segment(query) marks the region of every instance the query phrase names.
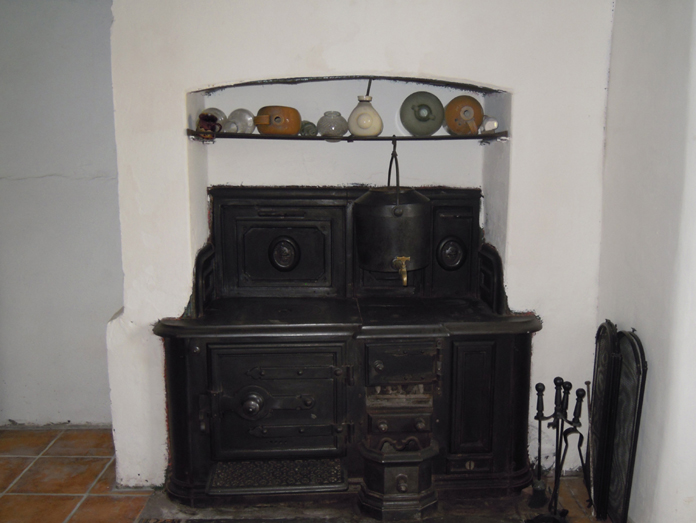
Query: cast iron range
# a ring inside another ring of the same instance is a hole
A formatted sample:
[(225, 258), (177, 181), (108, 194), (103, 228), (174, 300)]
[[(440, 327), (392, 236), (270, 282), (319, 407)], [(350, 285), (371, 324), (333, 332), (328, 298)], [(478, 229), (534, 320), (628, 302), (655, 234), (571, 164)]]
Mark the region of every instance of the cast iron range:
[(514, 315), (507, 309), (500, 258), (492, 247), (483, 242), (479, 222), (481, 190), (438, 187), (411, 189), (401, 187), (395, 150), (396, 187), (369, 190), (365, 187), (292, 188), (214, 187), (209, 190), (212, 206), (211, 240), (197, 255), (192, 300), (183, 318), (159, 320), (154, 331), (164, 338), (171, 463), (166, 488), (171, 497), (193, 506), (311, 499), (356, 502), (366, 513), (382, 520), (420, 519), (436, 511), (438, 499), (452, 495), (477, 496), (518, 492), (532, 481), (527, 452), (527, 436), (531, 334), (542, 327), (536, 315)]

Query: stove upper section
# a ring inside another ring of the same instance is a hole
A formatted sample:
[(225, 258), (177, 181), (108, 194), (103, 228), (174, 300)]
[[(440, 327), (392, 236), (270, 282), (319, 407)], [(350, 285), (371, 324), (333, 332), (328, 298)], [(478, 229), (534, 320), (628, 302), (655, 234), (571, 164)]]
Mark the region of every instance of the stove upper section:
[(358, 264), (356, 246), (358, 241), (353, 224), (353, 202), (367, 191), (366, 187), (336, 188), (302, 188), (214, 187), (209, 190), (212, 203), (212, 232), (209, 243), (198, 253), (193, 305), (199, 315), (211, 300), (235, 297), (317, 297), (350, 298), (354, 297), (397, 298), (466, 298), (481, 299), (495, 312), (504, 312), (505, 304), (500, 259), (492, 248), (482, 243), (482, 232), (478, 222), (481, 191), (477, 189), (425, 188), (418, 189), (431, 200), (432, 225), (429, 263), (423, 268), (409, 272), (408, 286), (403, 286), (399, 271), (381, 272), (363, 270)]

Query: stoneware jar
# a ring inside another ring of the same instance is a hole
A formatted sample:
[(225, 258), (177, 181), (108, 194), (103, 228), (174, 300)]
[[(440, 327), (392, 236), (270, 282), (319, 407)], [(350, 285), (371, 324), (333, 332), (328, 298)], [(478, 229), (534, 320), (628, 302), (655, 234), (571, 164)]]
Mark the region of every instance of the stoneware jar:
[(481, 104), (474, 98), (470, 96), (462, 95), (455, 98), (446, 105), (445, 112), (445, 116), (447, 128), (452, 134), (459, 135), (465, 135), (478, 134), (478, 130), (482, 123), (484, 115)]
[(253, 132), (255, 127), (253, 113), (246, 109), (237, 109), (232, 111), (222, 126), (222, 132), (244, 134), (249, 134)]
[(300, 132), (302, 119), (298, 111), (294, 108), (283, 106), (268, 106), (260, 108), (254, 121), (260, 134), (267, 135), (296, 135)]
[(318, 121), (317, 128), (320, 135), (326, 137), (340, 137), (346, 134), (348, 130), (348, 124), (345, 118), (337, 111), (327, 111)]
[(363, 137), (377, 136), (383, 131), (383, 123), (380, 116), (371, 104), (372, 96), (358, 96), (359, 103), (352, 112), (348, 119), (348, 127), (351, 133), (355, 136), (365, 136)]
[(434, 95), (425, 91), (419, 91), (408, 96), (404, 101), (400, 109), (400, 119), (405, 129), (414, 136), (429, 136), (435, 133), (442, 125), (444, 118), (444, 107), (438, 98)]

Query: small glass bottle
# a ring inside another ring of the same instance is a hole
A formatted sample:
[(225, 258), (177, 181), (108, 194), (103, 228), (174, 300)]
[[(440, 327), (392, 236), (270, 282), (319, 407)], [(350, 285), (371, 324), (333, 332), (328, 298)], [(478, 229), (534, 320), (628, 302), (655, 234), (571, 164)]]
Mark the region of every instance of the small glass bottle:
[(359, 103), (352, 112), (348, 120), (348, 127), (351, 133), (355, 136), (365, 136), (363, 137), (377, 136), (383, 131), (383, 123), (380, 116), (371, 104), (372, 96), (358, 96)]
[(230, 113), (222, 127), (223, 132), (243, 134), (248, 134), (253, 133), (255, 126), (253, 113), (246, 109), (241, 108), (235, 110)]
[(344, 117), (337, 111), (328, 111), (318, 120), (317, 125), (318, 132), (321, 136), (328, 137), (342, 137), (348, 130), (348, 125)]

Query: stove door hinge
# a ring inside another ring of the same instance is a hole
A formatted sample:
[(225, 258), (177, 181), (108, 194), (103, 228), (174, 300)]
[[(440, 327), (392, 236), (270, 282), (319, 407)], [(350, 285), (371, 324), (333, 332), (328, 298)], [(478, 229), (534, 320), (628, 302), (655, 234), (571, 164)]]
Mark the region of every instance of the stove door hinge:
[(349, 365), (345, 365), (341, 367), (334, 367), (333, 375), (340, 378), (343, 377), (347, 385), (350, 386), (354, 385), (354, 377), (353, 366)]
[(352, 443), (354, 436), (354, 423), (344, 423), (342, 424), (336, 424), (332, 427), (334, 427), (334, 433), (340, 435), (344, 435), (346, 443)]
[(198, 418), (200, 431), (204, 433), (210, 433), (210, 419), (212, 414), (211, 395), (207, 394), (199, 394), (199, 413)]
[(207, 434), (210, 433), (210, 426), (211, 420), (219, 410), (219, 404), (222, 393), (220, 392), (211, 391), (199, 395), (199, 413), (198, 418), (200, 431)]
[(443, 365), (443, 348), (444, 342), (441, 338), (437, 340), (436, 347), (435, 372), (436, 380), (435, 389), (438, 396), (442, 396), (442, 387)]

